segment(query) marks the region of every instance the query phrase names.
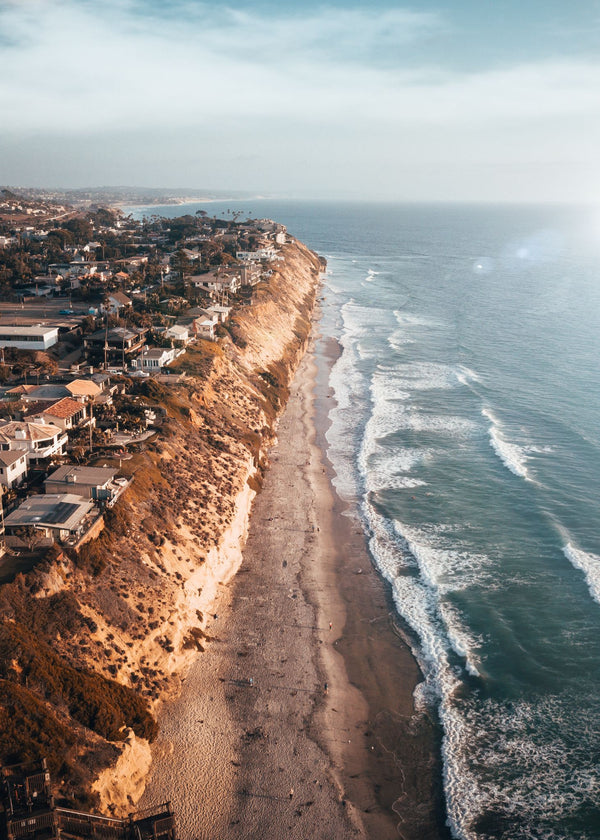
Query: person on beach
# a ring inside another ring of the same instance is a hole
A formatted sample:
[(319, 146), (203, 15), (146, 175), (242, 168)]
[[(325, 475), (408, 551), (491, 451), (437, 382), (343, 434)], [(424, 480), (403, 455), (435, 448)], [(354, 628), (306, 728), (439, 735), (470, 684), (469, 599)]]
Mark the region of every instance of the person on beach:
[(292, 800), (294, 795), (294, 791), (293, 787), (291, 787), (289, 793), (289, 799)]
[(331, 632), (332, 628), (332, 621), (330, 621), (329, 624), (329, 629)]
[(328, 693), (328, 684), (326, 681), (324, 684), (324, 694), (327, 695)]

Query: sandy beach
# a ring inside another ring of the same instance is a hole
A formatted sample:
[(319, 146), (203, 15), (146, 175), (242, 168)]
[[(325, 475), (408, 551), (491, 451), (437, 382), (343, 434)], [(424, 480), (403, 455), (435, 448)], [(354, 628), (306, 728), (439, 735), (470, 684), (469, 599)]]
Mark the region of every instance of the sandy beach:
[[(326, 411), (317, 409), (313, 394), (317, 367), (314, 336), (295, 378), (261, 493), (256, 497), (242, 567), (231, 584), (223, 585), (206, 630), (213, 640), (190, 668), (180, 697), (163, 708), (148, 786), (140, 807), (172, 800), (182, 840), (245, 838), (398, 838), (426, 840), (448, 836), (443, 824), (435, 729), (427, 718), (414, 712), (412, 693), (420, 671), (399, 632), (389, 596), (368, 555), (362, 530), (333, 491), (322, 445), (327, 424)], [(321, 365), (333, 361), (336, 348), (321, 348)]]

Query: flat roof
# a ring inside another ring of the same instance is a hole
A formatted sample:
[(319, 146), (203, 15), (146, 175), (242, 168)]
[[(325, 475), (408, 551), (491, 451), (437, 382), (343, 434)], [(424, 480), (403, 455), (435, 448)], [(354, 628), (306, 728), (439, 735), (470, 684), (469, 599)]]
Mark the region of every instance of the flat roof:
[(87, 513), (94, 507), (93, 502), (75, 494), (49, 494), (28, 497), (18, 508), (5, 517), (5, 527), (23, 527), (28, 525), (47, 526), (69, 530), (75, 530)]
[(36, 326), (0, 326), (0, 334), (4, 337), (33, 336), (45, 336), (49, 334), (58, 333), (58, 327)]
[(78, 482), (86, 485), (101, 486), (113, 479), (119, 470), (108, 467), (93, 467), (74, 465), (61, 465), (54, 472), (45, 479), (45, 483), (49, 483), (62, 482), (76, 485)]

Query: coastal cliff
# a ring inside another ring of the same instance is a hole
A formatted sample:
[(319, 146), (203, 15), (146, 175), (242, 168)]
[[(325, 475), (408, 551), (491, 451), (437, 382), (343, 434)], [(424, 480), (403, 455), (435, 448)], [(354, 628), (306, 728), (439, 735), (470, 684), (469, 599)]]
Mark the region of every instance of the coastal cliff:
[[(221, 588), (229, 582), (239, 568), (251, 507), (268, 463), (268, 449), (275, 439), (277, 418), (287, 399), (289, 384), (305, 348), (321, 265), (317, 256), (294, 239), (282, 251), (269, 279), (254, 289), (252, 303), (236, 307), (218, 343), (200, 342), (173, 366), (186, 375), (171, 386), (145, 379), (135, 387), (167, 413), (160, 432), (120, 465), (123, 474), (134, 477), (129, 489), (107, 514), (104, 533), (75, 552), (52, 551), (41, 565), (0, 588), (0, 754), (4, 764), (46, 756), (51, 769), (60, 781), (60, 798), (117, 814), (127, 813), (141, 794), (150, 760), (149, 744), (156, 735), (155, 714), (160, 703), (177, 692), (187, 667), (212, 641), (205, 628)], [(98, 464), (119, 464), (103, 457)]]

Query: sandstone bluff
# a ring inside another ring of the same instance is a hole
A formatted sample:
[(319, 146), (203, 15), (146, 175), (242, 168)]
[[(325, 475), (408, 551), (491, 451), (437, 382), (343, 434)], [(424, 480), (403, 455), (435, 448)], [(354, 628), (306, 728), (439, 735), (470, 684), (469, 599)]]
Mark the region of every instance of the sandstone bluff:
[(59, 782), (63, 801), (119, 815), (127, 814), (142, 793), (150, 760), (150, 743), (156, 735), (155, 714), (160, 703), (177, 692), (189, 662), (211, 642), (205, 630), (209, 611), (220, 588), (228, 583), (238, 570), (253, 498), (259, 490), (279, 414), (287, 398), (289, 383), (305, 348), (321, 265), (318, 257), (299, 242), (291, 240), (268, 281), (255, 289), (252, 304), (235, 310), (226, 336), (218, 343), (203, 342), (186, 356), (186, 378), (171, 386), (147, 380), (138, 387), (168, 414), (159, 436), (120, 466), (135, 480), (107, 517), (105, 532), (75, 553), (52, 552), (41, 565), (0, 588), (0, 754), (4, 763), (45, 758)]

